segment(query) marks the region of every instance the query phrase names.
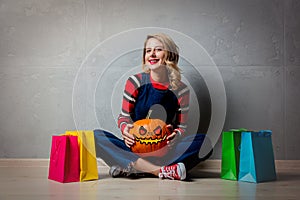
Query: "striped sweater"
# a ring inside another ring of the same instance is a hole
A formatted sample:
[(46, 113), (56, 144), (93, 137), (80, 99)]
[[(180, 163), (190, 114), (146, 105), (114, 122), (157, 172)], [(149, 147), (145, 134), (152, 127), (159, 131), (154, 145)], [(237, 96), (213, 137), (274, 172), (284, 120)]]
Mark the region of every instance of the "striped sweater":
[[(120, 114), (118, 118), (118, 126), (123, 133), (124, 127), (125, 129), (126, 124), (132, 124), (133, 122), (132, 115), (135, 111), (135, 106), (139, 97), (141, 85), (143, 84), (142, 73), (141, 73), (130, 76), (126, 82), (122, 102), (122, 109)], [(181, 135), (185, 133), (188, 118), (189, 104), (189, 95), (190, 95), (188, 87), (182, 82), (180, 82), (180, 87), (176, 90), (171, 90), (176, 95), (177, 103), (176, 101), (177, 106), (176, 107), (174, 119), (172, 122), (174, 129)], [(155, 90), (164, 91), (170, 90), (170, 84), (166, 83), (162, 84), (154, 81), (149, 74), (143, 74), (150, 77), (149, 78), (152, 86)]]

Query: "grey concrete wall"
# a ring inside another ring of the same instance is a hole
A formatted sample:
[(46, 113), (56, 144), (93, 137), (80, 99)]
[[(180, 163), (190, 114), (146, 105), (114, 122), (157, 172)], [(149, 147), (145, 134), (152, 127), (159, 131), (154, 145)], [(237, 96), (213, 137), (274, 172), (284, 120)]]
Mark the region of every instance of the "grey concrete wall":
[[(129, 29), (152, 26), (173, 29), (188, 35), (204, 47), (218, 67), (223, 78), (227, 96), (227, 113), (224, 129), (243, 127), (253, 129), (273, 129), (273, 145), (276, 159), (300, 159), (300, 153), (300, 108), (299, 104), (300, 96), (300, 2), (296, 0), (192, 0), (181, 1), (161, 0), (156, 1), (126, 0), (1, 0), (0, 6), (0, 157), (19, 158), (47, 158), (49, 155), (51, 135), (62, 133), (68, 129), (75, 129), (72, 108), (72, 93), (75, 78), (81, 64), (91, 50), (101, 42), (113, 35)], [(104, 118), (106, 114), (101, 110), (106, 110), (110, 107), (100, 102), (95, 113)], [(96, 70), (86, 71), (86, 82), (99, 76)], [(220, 140), (215, 149), (214, 158), (221, 158)], [(116, 71), (111, 71), (113, 81), (121, 75)], [(107, 122), (113, 126), (116, 122)]]

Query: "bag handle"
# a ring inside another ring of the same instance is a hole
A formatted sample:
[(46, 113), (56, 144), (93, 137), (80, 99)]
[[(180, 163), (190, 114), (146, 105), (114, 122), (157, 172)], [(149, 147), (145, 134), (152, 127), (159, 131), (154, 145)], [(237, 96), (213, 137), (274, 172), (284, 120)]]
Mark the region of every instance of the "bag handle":
[(258, 136), (265, 136), (263, 137), (271, 136), (272, 135), (272, 131), (270, 130), (261, 130), (259, 131), (258, 132)]
[(230, 129), (231, 132), (244, 132), (248, 130), (244, 128), (239, 128), (241, 129)]

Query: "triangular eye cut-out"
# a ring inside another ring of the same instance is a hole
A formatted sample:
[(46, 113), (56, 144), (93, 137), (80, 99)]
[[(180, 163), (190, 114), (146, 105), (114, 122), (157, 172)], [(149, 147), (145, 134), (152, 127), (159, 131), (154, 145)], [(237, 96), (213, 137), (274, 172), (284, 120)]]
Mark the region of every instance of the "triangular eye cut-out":
[(144, 135), (148, 132), (147, 131), (142, 125), (139, 129), (139, 133), (140, 135)]
[(162, 131), (162, 128), (159, 126), (155, 128), (153, 132), (156, 134), (154, 135), (161, 135)]

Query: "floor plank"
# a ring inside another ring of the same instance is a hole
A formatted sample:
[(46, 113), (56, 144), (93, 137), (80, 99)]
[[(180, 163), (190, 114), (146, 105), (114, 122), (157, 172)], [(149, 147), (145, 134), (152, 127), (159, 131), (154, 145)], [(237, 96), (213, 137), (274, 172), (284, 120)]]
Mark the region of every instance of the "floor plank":
[(209, 160), (204, 164), (200, 165), (190, 173), (191, 178), (186, 181), (179, 181), (161, 180), (154, 178), (129, 179), (125, 178), (114, 179), (108, 176), (108, 167), (100, 161), (99, 168), (100, 179), (96, 181), (77, 183), (70, 183), (64, 184), (53, 181), (47, 179), (48, 173), (48, 160), (26, 159), (0, 159), (0, 200), (15, 200), (20, 199), (24, 200), (47, 199), (55, 200), (66, 199), (79, 200), (86, 199), (90, 200), (97, 199), (141, 199), (145, 200), (152, 199), (166, 200), (173, 199), (227, 199), (270, 199), (274, 200), (281, 199), (299, 199), (300, 193), (300, 161), (276, 161), (277, 177), (277, 181), (256, 184), (243, 182), (231, 181), (220, 179), (220, 160)]

